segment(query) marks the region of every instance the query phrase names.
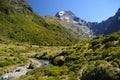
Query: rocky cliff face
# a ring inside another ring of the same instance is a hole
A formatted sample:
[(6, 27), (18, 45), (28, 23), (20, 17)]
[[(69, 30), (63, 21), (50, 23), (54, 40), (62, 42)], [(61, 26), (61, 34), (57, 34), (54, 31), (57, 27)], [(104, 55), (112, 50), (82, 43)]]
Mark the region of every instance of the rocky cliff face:
[(100, 22), (102, 23), (93, 22), (89, 22), (89, 25), (90, 29), (95, 33), (93, 34), (98, 36), (102, 34), (105, 35), (106, 34), (110, 34), (119, 30), (120, 30), (120, 9), (118, 9), (117, 13), (113, 16), (104, 21)]
[(93, 31), (94, 35), (98, 36), (102, 34), (104, 34), (107, 29), (111, 24), (112, 20), (113, 22), (113, 17), (111, 17), (105, 21), (99, 22), (101, 23), (95, 22), (89, 22), (89, 26), (92, 31)]
[(61, 24), (71, 31), (77, 38), (82, 39), (88, 39), (93, 37), (92, 31), (91, 31), (89, 27), (88, 22), (87, 22), (84, 20), (83, 20), (76, 16), (70, 11), (61, 11), (57, 13), (55, 17), (59, 20)]
[(105, 32), (104, 34), (111, 34), (112, 33), (120, 30), (120, 7), (117, 12), (112, 18), (112, 20), (109, 26)]

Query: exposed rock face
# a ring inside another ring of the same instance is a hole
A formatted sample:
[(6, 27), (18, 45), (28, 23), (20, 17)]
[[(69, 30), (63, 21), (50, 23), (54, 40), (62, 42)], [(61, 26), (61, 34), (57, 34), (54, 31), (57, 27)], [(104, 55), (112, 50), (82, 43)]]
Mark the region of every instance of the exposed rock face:
[(110, 25), (107, 29), (104, 34), (111, 34), (112, 33), (120, 30), (120, 8), (119, 8), (116, 14), (114, 14), (116, 15), (112, 17), (112, 21)]
[(104, 21), (100, 22), (102, 23), (93, 22), (89, 22), (89, 25), (90, 29), (95, 33), (93, 34), (98, 36), (102, 34), (105, 35), (106, 34), (110, 34), (119, 30), (120, 30), (120, 8), (119, 8), (116, 14), (113, 16)]
[(111, 23), (113, 20), (113, 18), (111, 17), (105, 21), (100, 22), (102, 23), (93, 22), (89, 22), (89, 26), (90, 28), (94, 33), (94, 35), (98, 36), (102, 34), (104, 34), (107, 29), (111, 24)]
[(57, 13), (55, 17), (59, 20), (61, 24), (71, 31), (74, 35), (80, 39), (89, 39), (93, 37), (92, 31), (90, 29), (88, 23), (84, 20), (80, 19), (80, 18), (75, 16), (71, 11), (61, 11)]

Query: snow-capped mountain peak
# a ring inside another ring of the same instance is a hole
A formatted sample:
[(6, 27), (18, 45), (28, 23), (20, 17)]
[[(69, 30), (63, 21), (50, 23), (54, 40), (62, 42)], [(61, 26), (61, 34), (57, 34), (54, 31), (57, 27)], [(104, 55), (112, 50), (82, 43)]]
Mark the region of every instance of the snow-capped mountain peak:
[(61, 12), (57, 12), (55, 16), (60, 22), (60, 23), (75, 34), (79, 39), (90, 38), (92, 37), (90, 36), (94, 36), (93, 35), (90, 29), (89, 28), (88, 23), (84, 20), (83, 20), (78, 17), (71, 11), (59, 11)]

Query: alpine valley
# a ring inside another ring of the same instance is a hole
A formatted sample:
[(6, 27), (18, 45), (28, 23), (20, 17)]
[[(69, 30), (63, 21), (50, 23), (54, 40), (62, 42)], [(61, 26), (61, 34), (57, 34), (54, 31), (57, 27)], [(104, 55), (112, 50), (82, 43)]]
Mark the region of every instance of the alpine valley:
[(111, 17), (106, 20), (99, 23), (97, 22), (88, 22), (78, 17), (71, 11), (63, 11), (57, 12), (55, 16), (41, 16), (34, 12), (35, 11), (31, 8), (29, 4), (27, 4), (25, 0), (0, 0), (0, 80), (120, 80), (120, 24), (120, 9), (116, 12), (114, 16)]

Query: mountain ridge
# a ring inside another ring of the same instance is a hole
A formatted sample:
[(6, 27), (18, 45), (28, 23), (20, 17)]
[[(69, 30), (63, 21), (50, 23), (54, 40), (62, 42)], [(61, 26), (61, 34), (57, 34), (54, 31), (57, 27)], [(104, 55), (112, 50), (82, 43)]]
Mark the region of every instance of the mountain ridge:
[[(120, 30), (119, 26), (120, 28), (119, 24), (120, 25), (119, 23), (118, 25), (119, 21), (118, 19), (120, 15), (120, 7), (116, 13), (114, 13), (116, 14), (110, 17), (106, 20), (103, 21), (99, 23), (93, 22), (89, 22), (90, 27), (92, 31), (93, 31), (95, 35), (99, 36), (100, 35), (105, 35), (113, 33), (119, 30)], [(115, 27), (116, 25), (116, 29)], [(117, 23), (116, 24), (116, 22), (117, 22)]]
[[(73, 34), (77, 35), (78, 39), (84, 39), (86, 35), (83, 34), (86, 34), (86, 31), (83, 30), (83, 28), (81, 28), (81, 26), (85, 26), (83, 27), (86, 28), (87, 31), (88, 28), (89, 32), (87, 35), (86, 39), (89, 39), (89, 36), (93, 38), (96, 36), (103, 35), (105, 35), (110, 34), (119, 30), (120, 30), (119, 26), (120, 24), (119, 25), (120, 15), (120, 7), (117, 12), (116, 12), (114, 16), (112, 16), (105, 20), (101, 22), (88, 22), (84, 20), (79, 17), (76, 17), (76, 16), (73, 12), (68, 10), (67, 12), (66, 10), (57, 12), (55, 16), (61, 24), (72, 32), (73, 32)], [(113, 27), (116, 26), (116, 28)], [(81, 34), (83, 35), (80, 35)]]

